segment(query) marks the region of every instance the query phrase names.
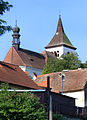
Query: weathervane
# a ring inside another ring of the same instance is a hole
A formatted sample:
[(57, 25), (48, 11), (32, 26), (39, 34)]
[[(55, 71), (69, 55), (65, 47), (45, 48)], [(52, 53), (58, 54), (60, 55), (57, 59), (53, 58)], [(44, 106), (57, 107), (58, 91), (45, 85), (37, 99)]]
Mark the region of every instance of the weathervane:
[(59, 18), (61, 18), (61, 12), (59, 10)]
[(15, 26), (17, 26), (17, 19), (15, 22)]

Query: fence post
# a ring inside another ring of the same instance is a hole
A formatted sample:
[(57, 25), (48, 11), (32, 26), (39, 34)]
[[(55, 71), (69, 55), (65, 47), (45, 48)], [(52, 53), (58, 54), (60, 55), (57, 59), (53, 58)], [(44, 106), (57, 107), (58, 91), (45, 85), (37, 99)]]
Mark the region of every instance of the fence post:
[(52, 97), (50, 93), (50, 78), (51, 77), (47, 76), (47, 88), (48, 100), (48, 120), (52, 120)]

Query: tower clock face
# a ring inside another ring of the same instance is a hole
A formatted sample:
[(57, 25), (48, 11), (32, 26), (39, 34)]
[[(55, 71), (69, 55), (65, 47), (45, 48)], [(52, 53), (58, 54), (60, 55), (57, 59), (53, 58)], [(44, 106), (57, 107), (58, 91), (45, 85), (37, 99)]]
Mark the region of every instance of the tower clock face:
[(15, 43), (17, 43), (17, 39), (15, 39)]
[(19, 44), (19, 39), (15, 38), (13, 40), (14, 45), (15, 44)]

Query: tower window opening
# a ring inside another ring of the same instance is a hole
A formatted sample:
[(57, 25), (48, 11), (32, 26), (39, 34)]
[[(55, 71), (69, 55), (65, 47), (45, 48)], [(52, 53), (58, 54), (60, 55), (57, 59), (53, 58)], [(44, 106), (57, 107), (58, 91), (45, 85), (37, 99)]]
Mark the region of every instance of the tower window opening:
[(55, 51), (54, 53), (57, 58), (57, 52)]
[(59, 54), (57, 54), (57, 57), (59, 57)]
[(66, 80), (65, 79), (65, 75), (62, 74), (62, 81)]
[(59, 51), (57, 51), (57, 57), (59, 57)]
[(67, 52), (67, 54), (70, 54), (70, 52)]

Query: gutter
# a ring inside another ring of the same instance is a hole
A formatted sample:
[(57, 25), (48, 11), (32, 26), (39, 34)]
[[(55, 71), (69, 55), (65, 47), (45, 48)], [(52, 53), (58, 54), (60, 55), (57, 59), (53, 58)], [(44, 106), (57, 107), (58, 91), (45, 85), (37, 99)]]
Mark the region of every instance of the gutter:
[[(37, 90), (31, 90), (33, 89), (27, 90), (19, 90), (11, 89), (6, 90), (10, 92), (16, 91), (14, 92), (45, 92), (46, 90), (47, 89), (43, 89), (39, 90), (41, 89)], [(1, 88), (0, 91), (2, 91)], [(5, 91), (4, 89), (3, 91)]]

